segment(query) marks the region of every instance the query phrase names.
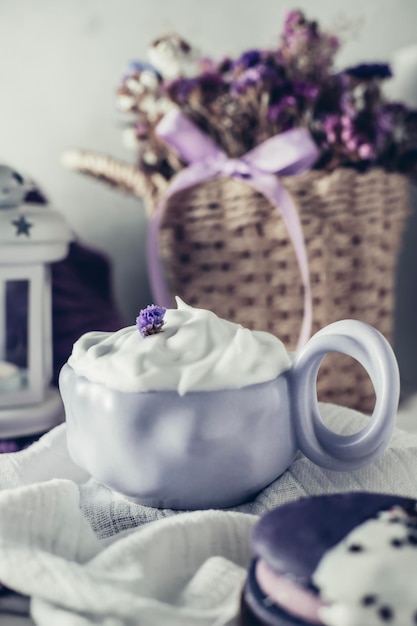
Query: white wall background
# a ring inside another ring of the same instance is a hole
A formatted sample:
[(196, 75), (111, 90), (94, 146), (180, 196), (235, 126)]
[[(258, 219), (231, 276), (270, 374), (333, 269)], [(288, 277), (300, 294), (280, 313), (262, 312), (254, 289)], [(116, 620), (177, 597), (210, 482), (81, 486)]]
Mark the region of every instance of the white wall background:
[[(59, 163), (60, 152), (71, 146), (84, 147), (127, 159), (132, 157), (123, 147), (114, 106), (114, 92), (127, 60), (145, 58), (147, 46), (153, 39), (170, 31), (177, 31), (211, 56), (237, 53), (245, 48), (270, 46), (276, 43), (286, 10), (300, 8), (330, 28), (344, 21), (351, 24), (339, 61), (340, 66), (358, 62), (390, 59), (398, 49), (417, 43), (417, 0), (300, 0), (293, 2), (284, 0), (122, 0), (0, 0), (0, 159), (29, 174), (39, 182), (57, 208), (61, 210), (82, 239), (108, 253), (114, 264), (115, 290), (124, 313), (133, 320), (138, 308), (150, 302), (144, 259), (145, 219), (140, 203), (81, 176), (64, 170)], [(410, 352), (402, 357), (407, 379), (417, 378), (417, 330), (415, 342), (411, 347), (409, 338), (399, 341), (400, 351)], [(399, 76), (392, 89), (417, 101), (410, 81)], [(405, 301), (407, 309), (402, 319), (406, 325), (413, 325), (414, 313)]]

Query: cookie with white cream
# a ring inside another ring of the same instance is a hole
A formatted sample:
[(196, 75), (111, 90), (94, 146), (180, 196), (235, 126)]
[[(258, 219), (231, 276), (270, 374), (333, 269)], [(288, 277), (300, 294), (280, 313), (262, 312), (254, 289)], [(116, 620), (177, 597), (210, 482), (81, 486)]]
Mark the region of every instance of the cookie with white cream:
[(265, 515), (255, 527), (252, 544), (256, 555), (250, 571), (243, 596), (241, 625), (298, 626), (322, 625), (327, 626), (379, 626), (383, 624), (403, 626), (417, 624), (417, 605), (415, 581), (417, 576), (417, 513), (415, 501), (395, 496), (364, 493), (350, 493), (306, 498), (280, 507)]

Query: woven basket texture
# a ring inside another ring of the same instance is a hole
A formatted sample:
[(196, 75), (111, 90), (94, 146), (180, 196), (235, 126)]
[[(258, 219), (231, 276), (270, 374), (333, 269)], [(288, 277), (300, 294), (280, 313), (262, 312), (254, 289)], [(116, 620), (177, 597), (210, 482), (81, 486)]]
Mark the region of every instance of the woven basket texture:
[[(160, 252), (171, 293), (180, 295), (190, 305), (210, 309), (223, 318), (238, 322), (249, 328), (271, 332), (281, 339), (289, 350), (295, 350), (303, 314), (303, 290), (295, 253), (285, 225), (278, 210), (262, 195), (243, 182), (228, 178), (217, 178), (177, 194), (167, 201), (159, 236)], [(409, 208), (409, 189), (406, 177), (376, 168), (363, 174), (351, 169), (338, 169), (331, 173), (312, 171), (282, 180), (299, 210), (308, 256), (313, 298), (313, 332), (336, 320), (347, 318), (360, 319), (376, 327), (390, 342), (392, 334), (396, 261)], [(318, 378), (318, 395), (320, 400), (339, 404), (366, 412), (372, 411), (375, 398), (372, 386), (362, 366), (349, 357), (331, 354), (324, 359)]]

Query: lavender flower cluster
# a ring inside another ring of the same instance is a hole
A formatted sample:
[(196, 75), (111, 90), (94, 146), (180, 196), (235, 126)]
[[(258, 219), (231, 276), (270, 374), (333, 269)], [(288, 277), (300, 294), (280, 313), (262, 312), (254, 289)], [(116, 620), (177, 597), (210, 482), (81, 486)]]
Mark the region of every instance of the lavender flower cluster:
[(164, 319), (166, 311), (166, 308), (155, 305), (151, 305), (140, 311), (139, 315), (136, 319), (136, 326), (142, 336), (145, 337), (160, 332), (165, 323)]
[(375, 164), (390, 170), (417, 173), (417, 113), (398, 103), (387, 102), (382, 91), (382, 81), (392, 76), (387, 64), (362, 64), (337, 73), (334, 69), (334, 59), (341, 45), (338, 38), (321, 30), (317, 22), (308, 20), (301, 11), (291, 11), (286, 17), (278, 48), (268, 50), (248, 50), (236, 59), (226, 58), (218, 62), (204, 57), (181, 37), (172, 35), (154, 41), (149, 51), (150, 63), (131, 63), (117, 92), (117, 107), (131, 118), (125, 132), (125, 140), (136, 152), (139, 167), (160, 172), (168, 178), (182, 167), (176, 155), (160, 142), (155, 134), (155, 127), (165, 113), (174, 107), (178, 107), (206, 132), (232, 157), (238, 157), (271, 136), (296, 127), (309, 128), (319, 148), (321, 156), (316, 167), (331, 170), (342, 165), (364, 169)]

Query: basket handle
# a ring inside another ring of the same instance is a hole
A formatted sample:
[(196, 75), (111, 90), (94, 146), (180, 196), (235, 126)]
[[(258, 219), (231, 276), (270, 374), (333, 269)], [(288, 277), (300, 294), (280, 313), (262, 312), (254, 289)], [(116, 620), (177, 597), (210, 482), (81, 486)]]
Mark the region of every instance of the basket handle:
[(80, 149), (71, 149), (64, 152), (61, 156), (61, 162), (64, 167), (90, 176), (100, 180), (122, 191), (130, 194), (145, 201), (145, 205), (148, 212), (150, 214), (156, 198), (163, 194), (167, 185), (166, 179), (159, 173), (146, 174), (135, 166), (102, 154)]

